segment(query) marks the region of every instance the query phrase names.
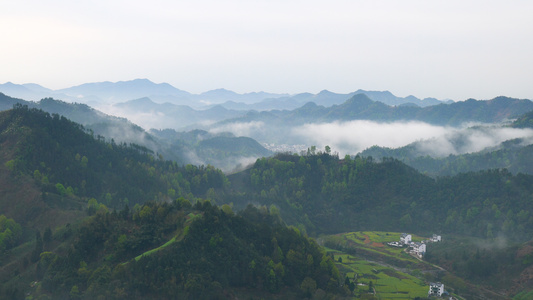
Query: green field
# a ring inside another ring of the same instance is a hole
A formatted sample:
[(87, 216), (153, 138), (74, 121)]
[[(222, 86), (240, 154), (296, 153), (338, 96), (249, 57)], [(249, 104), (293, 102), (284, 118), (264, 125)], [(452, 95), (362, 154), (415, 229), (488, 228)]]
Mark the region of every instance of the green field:
[[(369, 293), (369, 286), (372, 282), (374, 296), (379, 299), (413, 299), (417, 297), (426, 298), (429, 288), (428, 283), (421, 279), (401, 271), (410, 268), (420, 268), (424, 269), (431, 268), (431, 266), (405, 253), (403, 248), (398, 248), (385, 245), (389, 242), (399, 241), (401, 233), (387, 232), (365, 231), (367, 232), (353, 232), (321, 237), (325, 244), (332, 248), (326, 248), (328, 252), (334, 256), (338, 268), (352, 282), (357, 284), (354, 295), (364, 295)], [(412, 235), (413, 241), (421, 241), (427, 238)], [(368, 261), (368, 259), (373, 260), (377, 262)], [(394, 266), (400, 266), (401, 268), (392, 267)]]
[[(408, 274), (403, 273), (392, 268), (384, 266), (354, 257), (335, 250), (330, 250), (334, 255), (338, 267), (351, 281), (355, 281), (358, 284), (354, 294), (363, 294), (368, 292), (370, 281), (375, 289), (375, 296), (379, 299), (412, 299), (416, 297), (427, 297), (428, 289), (428, 285), (422, 280)], [(342, 262), (338, 261), (340, 257)]]

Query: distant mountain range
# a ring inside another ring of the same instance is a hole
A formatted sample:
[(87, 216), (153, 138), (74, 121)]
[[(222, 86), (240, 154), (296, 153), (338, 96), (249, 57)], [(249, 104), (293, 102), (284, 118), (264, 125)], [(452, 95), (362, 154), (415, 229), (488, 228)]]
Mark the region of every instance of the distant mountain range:
[[(9, 110), (16, 104), (25, 105), (31, 108), (37, 108), (52, 114), (58, 114), (82, 125), (96, 136), (101, 136), (119, 143), (132, 143), (140, 145), (149, 149), (155, 153), (161, 154), (164, 158), (176, 161), (182, 164), (212, 165), (224, 171), (232, 171), (238, 166), (243, 167), (258, 158), (273, 154), (251, 138), (245, 137), (237, 137), (230, 133), (222, 132), (214, 134), (199, 130), (188, 132), (178, 132), (168, 129), (163, 131), (155, 130), (148, 132), (126, 119), (105, 114), (84, 104), (64, 102), (50, 98), (45, 98), (38, 102), (27, 101), (10, 97), (0, 93), (0, 111)], [(148, 109), (146, 105), (153, 105), (165, 107), (181, 107), (170, 104), (156, 104), (144, 98), (134, 103), (140, 111)], [(196, 111), (188, 107), (182, 115), (196, 117), (201, 115), (203, 111)], [(207, 111), (217, 114), (223, 115), (218, 108), (213, 108)]]
[[(326, 107), (310, 102), (299, 108), (293, 110), (249, 111), (244, 116), (233, 119), (228, 119), (211, 125), (205, 130), (223, 130), (233, 132), (242, 132), (246, 129), (246, 135), (262, 143), (287, 144), (302, 144), (323, 146), (320, 141), (309, 142), (309, 136), (314, 133), (302, 134), (300, 130), (314, 130), (307, 129), (309, 124), (338, 124), (333, 127), (345, 127), (353, 121), (370, 121), (378, 123), (389, 123), (398, 122), (405, 123), (415, 121), (437, 126), (452, 127), (463, 127), (471, 123), (498, 123), (498, 124), (513, 120), (526, 112), (533, 110), (533, 102), (529, 100), (504, 97), (498, 97), (491, 100), (478, 100), (470, 99), (466, 101), (424, 107), (408, 106), (404, 105), (392, 107), (380, 102), (373, 101), (364, 94), (357, 94), (342, 104)], [(352, 155), (364, 149), (344, 150)], [(347, 143), (350, 138), (343, 133), (343, 137)], [(369, 136), (373, 133), (368, 131)], [(320, 135), (321, 131), (315, 134)]]
[[(456, 127), (468, 123), (500, 123), (514, 119), (533, 109), (533, 102), (529, 100), (500, 97), (489, 100), (470, 99), (458, 102), (444, 102), (431, 98), (421, 100), (413, 96), (398, 97), (387, 91), (382, 92), (358, 90), (348, 94), (339, 94), (324, 90), (317, 94), (303, 93), (295, 95), (260, 93), (239, 94), (225, 89), (219, 89), (196, 95), (177, 89), (166, 83), (157, 84), (143, 78), (130, 81), (90, 83), (54, 91), (36, 84), (19, 85), (10, 83), (0, 85), (0, 91), (33, 99), (39, 95), (52, 95), (76, 102), (72, 104), (47, 97), (36, 103), (1, 95), (0, 110), (11, 109), (16, 102), (62, 115), (89, 128), (96, 134), (122, 142), (140, 144), (170, 159), (185, 163), (212, 164), (227, 171), (236, 165), (246, 163), (258, 157), (272, 154), (258, 143), (294, 145), (314, 145), (305, 136), (292, 132), (296, 128), (309, 124), (343, 122), (365, 120), (383, 123), (417, 121), (434, 125)], [(175, 131), (169, 139), (162, 134), (166, 128)], [(192, 132), (196, 138), (187, 142), (182, 139)], [(355, 155), (362, 148), (349, 153)], [(80, 102), (91, 102), (91, 107)]]
[[(224, 89), (217, 89), (198, 94), (192, 94), (174, 87), (166, 82), (157, 84), (147, 79), (136, 79), (128, 81), (87, 83), (67, 88), (56, 90), (49, 89), (33, 83), (25, 84), (15, 84), (10, 82), (0, 85), (0, 92), (13, 97), (34, 101), (49, 97), (66, 101), (89, 104), (93, 106), (112, 104), (147, 97), (158, 103), (171, 103), (177, 105), (186, 105), (196, 108), (207, 108), (212, 105), (220, 104), (227, 109), (238, 110), (273, 110), (294, 109), (308, 102), (312, 102), (326, 107), (342, 103), (356, 94), (366, 94), (370, 99), (394, 106), (408, 104), (422, 107), (439, 104), (444, 102), (433, 98), (419, 99), (413, 96), (398, 97), (387, 91), (371, 91), (359, 90), (346, 94), (339, 94), (324, 90), (317, 94), (303, 93), (294, 95), (259, 92), (240, 94)], [(452, 100), (448, 100), (443, 103), (448, 103)]]
[(220, 105), (213, 106), (207, 109), (201, 110), (196, 110), (186, 105), (178, 105), (166, 102), (161, 104), (153, 101), (149, 98), (146, 97), (115, 104), (109, 107), (103, 108), (110, 114), (126, 117), (136, 123), (141, 125), (146, 128), (154, 128), (161, 129), (170, 128), (177, 129), (186, 127), (194, 124), (198, 126), (206, 125), (231, 118), (235, 118), (245, 115), (244, 111), (231, 110), (227, 109)]
[(309, 123), (356, 120), (369, 120), (386, 122), (399, 121), (421, 121), (431, 124), (456, 126), (466, 122), (483, 122), (488, 123), (499, 122), (517, 117), (528, 111), (533, 110), (533, 102), (529, 100), (504, 97), (498, 97), (491, 100), (480, 100), (470, 99), (465, 101), (421, 107), (407, 105), (395, 106), (390, 106), (378, 101), (374, 101), (365, 94), (356, 94), (342, 104), (326, 107), (310, 102), (299, 108), (289, 111), (281, 111), (277, 110), (266, 112), (249, 112), (244, 116), (231, 122), (241, 122), (260, 121), (282, 123), (294, 125)]
[(381, 102), (390, 106), (396, 106), (407, 105), (424, 107), (434, 105), (445, 103), (453, 103), (452, 100), (441, 101), (435, 98), (431, 98), (419, 99), (414, 96), (400, 97), (394, 95), (388, 91), (366, 91), (360, 89), (354, 92), (346, 94), (340, 94), (331, 92), (327, 90), (323, 90), (317, 94), (305, 93), (298, 94), (291, 96), (263, 99), (263, 101), (248, 105), (231, 101), (220, 104), (227, 108), (240, 110), (245, 109), (262, 111), (267, 110), (295, 109), (309, 102), (327, 107), (341, 104), (355, 95), (362, 94), (367, 95), (371, 100)]

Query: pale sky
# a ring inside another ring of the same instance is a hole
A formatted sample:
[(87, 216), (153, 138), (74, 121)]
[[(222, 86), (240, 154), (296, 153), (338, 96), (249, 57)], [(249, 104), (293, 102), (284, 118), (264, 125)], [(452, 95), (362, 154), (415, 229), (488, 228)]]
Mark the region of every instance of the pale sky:
[(157, 83), (166, 82), (182, 90), (198, 93), (218, 88), (226, 88), (240, 93), (258, 91), (283, 93), (318, 92), (324, 89), (339, 93), (348, 93), (358, 89), (373, 90), (388, 90), (399, 96), (435, 97), (441, 99), (464, 100), (468, 98), (490, 99), (500, 95), (533, 99), (533, 1), (449, 0), (371, 0), (285, 1), (228, 0), (174, 1), (166, 0), (100, 0), (86, 1), (48, 0), (2, 0), (0, 4), (0, 82), (35, 83), (54, 89), (64, 88), (88, 82), (131, 80), (137, 78), (147, 78)]

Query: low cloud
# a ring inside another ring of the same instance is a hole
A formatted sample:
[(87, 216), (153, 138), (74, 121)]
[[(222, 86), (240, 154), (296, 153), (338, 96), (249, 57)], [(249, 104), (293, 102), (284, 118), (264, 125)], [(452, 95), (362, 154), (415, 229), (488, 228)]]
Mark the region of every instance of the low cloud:
[(478, 125), (473, 127), (461, 128), (437, 126), (421, 122), (404, 122), (384, 123), (362, 120), (358, 121), (309, 124), (293, 128), (291, 132), (294, 138), (305, 142), (310, 145), (315, 145), (321, 149), (328, 145), (342, 156), (346, 154), (355, 154), (375, 145), (383, 147), (396, 148), (405, 146), (416, 142), (417, 151), (422, 155), (427, 155), (440, 157), (452, 154), (460, 154), (480, 151), (488, 147), (494, 147), (507, 140), (518, 138), (533, 138), (533, 130), (527, 129), (517, 129), (491, 125)]
[(163, 113), (159, 112), (150, 111), (140, 112), (133, 112), (122, 109), (112, 105), (101, 105), (96, 108), (106, 114), (122, 118), (126, 118), (133, 123), (141, 127), (146, 130), (153, 128), (159, 129), (170, 128), (176, 128), (170, 119), (170, 122)]
[(422, 139), (428, 139), (437, 136), (445, 135), (449, 129), (420, 122), (384, 123), (380, 123), (363, 120), (356, 121), (313, 124), (308, 124), (293, 128), (292, 134), (300, 139), (305, 140), (311, 145), (315, 145), (321, 148), (327, 145), (342, 155), (347, 154), (355, 154), (369, 147), (376, 145), (393, 148), (397, 148)]
[(210, 133), (216, 134), (224, 132), (230, 132), (237, 136), (254, 136), (257, 131), (262, 131), (264, 127), (264, 122), (258, 121), (252, 121), (250, 122), (233, 123), (225, 124), (221, 125), (214, 128), (209, 129)]
[(469, 128), (452, 130), (447, 134), (427, 140), (421, 141), (416, 144), (417, 149), (420, 155), (428, 155), (437, 157), (441, 157), (453, 154), (461, 154), (478, 152), (488, 148), (496, 147), (506, 140), (521, 138), (525, 140), (525, 144), (531, 144), (533, 136), (533, 130), (529, 129), (519, 129), (490, 125), (485, 126), (477, 126)]
[(251, 165), (255, 163), (258, 158), (259, 157), (235, 157), (233, 158), (229, 158), (229, 163), (227, 164), (231, 167), (229, 167), (222, 169), (223, 172), (230, 173), (234, 173), (243, 170)]

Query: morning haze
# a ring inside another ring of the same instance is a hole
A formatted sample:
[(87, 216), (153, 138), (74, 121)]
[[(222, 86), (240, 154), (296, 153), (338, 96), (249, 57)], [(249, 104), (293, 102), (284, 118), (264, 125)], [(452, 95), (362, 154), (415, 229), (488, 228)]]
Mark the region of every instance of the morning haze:
[(334, 0), (330, 1), (152, 0), (41, 1), (22, 0), (0, 3), (0, 287), (0, 299), (440, 299), (519, 300), (533, 299), (533, 61), (533, 1)]

